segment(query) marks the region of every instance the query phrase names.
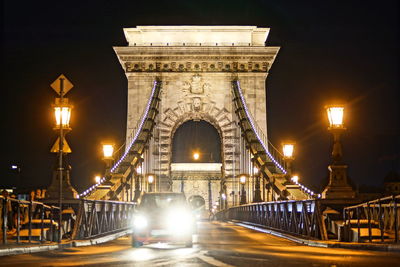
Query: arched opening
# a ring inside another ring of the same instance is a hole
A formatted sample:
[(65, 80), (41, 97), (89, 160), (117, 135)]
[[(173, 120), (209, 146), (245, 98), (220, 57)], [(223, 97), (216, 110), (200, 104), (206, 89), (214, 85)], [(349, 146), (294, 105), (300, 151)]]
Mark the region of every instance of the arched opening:
[(205, 201), (203, 197), (199, 195), (192, 195), (194, 196), (190, 196), (188, 199), (189, 204), (193, 210), (200, 210), (205, 209)]
[(178, 127), (173, 137), (172, 144), (172, 163), (221, 163), (221, 141), (220, 136), (216, 128), (211, 124), (202, 120), (199, 121), (189, 120)]

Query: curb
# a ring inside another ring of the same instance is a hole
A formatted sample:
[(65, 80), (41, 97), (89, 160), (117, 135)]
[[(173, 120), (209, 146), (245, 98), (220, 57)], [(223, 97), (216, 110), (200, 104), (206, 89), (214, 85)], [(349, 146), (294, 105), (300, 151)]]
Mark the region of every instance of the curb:
[(261, 232), (273, 235), (279, 237), (284, 238), (297, 243), (315, 247), (336, 248), (350, 249), (361, 250), (368, 250), (390, 252), (400, 252), (400, 245), (392, 244), (378, 244), (348, 243), (336, 241), (325, 241), (309, 240), (287, 234), (282, 233), (277, 231), (265, 228), (261, 226), (245, 223), (234, 221), (227, 221), (227, 222), (251, 229)]
[(17, 247), (0, 249), (0, 256), (5, 256), (23, 254), (41, 252), (60, 249), (64, 249), (73, 247), (77, 247), (94, 245), (107, 242), (118, 238), (126, 235), (130, 233), (130, 230), (125, 230), (101, 237), (85, 240), (76, 240), (65, 243), (50, 245), (41, 245), (22, 247)]

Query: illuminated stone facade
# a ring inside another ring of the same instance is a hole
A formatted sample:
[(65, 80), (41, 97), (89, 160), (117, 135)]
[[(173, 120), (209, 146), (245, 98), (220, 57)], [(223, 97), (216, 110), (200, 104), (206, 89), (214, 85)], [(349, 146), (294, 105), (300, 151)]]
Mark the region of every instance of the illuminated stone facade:
[[(162, 82), (161, 101), (159, 119), (153, 142), (158, 148), (153, 151), (155, 160), (151, 172), (155, 173), (161, 181), (161, 190), (177, 190), (178, 186), (171, 173), (172, 139), (177, 128), (183, 123), (189, 120), (205, 120), (216, 128), (221, 138), (222, 170), (217, 178), (212, 180), (213, 187), (220, 187), (220, 192), (228, 192), (228, 202), (230, 192), (235, 191), (232, 185), (232, 180), (238, 173), (239, 132), (232, 100), (231, 81), (239, 78), (249, 108), (255, 120), (266, 136), (267, 132), (266, 113), (266, 95), (265, 80), (279, 50), (279, 47), (266, 47), (265, 42), (269, 32), (269, 28), (258, 28), (254, 26), (137, 26), (139, 27), (123, 29), (128, 43), (127, 47), (113, 47), (128, 79), (128, 93), (127, 136), (134, 129), (142, 114), (148, 99), (154, 79), (158, 77)], [(185, 187), (185, 192), (193, 192), (193, 188)], [(206, 192), (208, 188), (197, 189)], [(203, 188), (206, 183), (200, 183)], [(213, 202), (218, 196), (212, 198)]]

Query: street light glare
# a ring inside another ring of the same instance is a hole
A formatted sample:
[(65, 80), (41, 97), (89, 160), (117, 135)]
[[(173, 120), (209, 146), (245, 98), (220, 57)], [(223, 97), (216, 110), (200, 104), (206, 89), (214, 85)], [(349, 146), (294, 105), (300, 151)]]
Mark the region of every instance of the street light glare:
[(61, 103), (61, 100), (57, 100), (56, 98), (56, 102), (54, 106), (54, 112), (55, 116), (56, 124), (57, 127), (61, 127), (60, 126), (64, 128), (68, 128), (70, 120), (72, 106), (68, 104), (68, 100), (67, 99), (63, 99), (63, 103)]
[(17, 169), (19, 167), (17, 165), (13, 165), (12, 164), (11, 169)]
[(111, 144), (103, 144), (103, 154), (105, 158), (111, 158), (113, 154), (114, 146)]
[(296, 175), (294, 175), (291, 179), (294, 183), (298, 183), (299, 179), (300, 178)]
[(95, 180), (96, 184), (100, 183), (101, 179), (101, 178), (98, 174), (96, 177), (95, 175)]
[(245, 175), (241, 175), (240, 178), (240, 182), (241, 184), (245, 184), (246, 182), (246, 176)]
[(148, 178), (148, 183), (151, 184), (154, 182), (154, 175), (149, 175)]
[(141, 166), (138, 166), (136, 169), (137, 174), (140, 174), (138, 175), (142, 174), (142, 170)]
[(325, 109), (327, 109), (327, 113), (330, 125), (330, 127), (339, 128), (343, 127), (343, 123), (344, 107), (342, 106), (329, 106)]
[(293, 156), (294, 148), (294, 144), (290, 143), (284, 143), (283, 146), (283, 153), (286, 158), (292, 158)]
[(198, 155), (200, 154), (196, 152), (193, 154), (193, 158), (196, 160), (198, 160), (200, 155)]

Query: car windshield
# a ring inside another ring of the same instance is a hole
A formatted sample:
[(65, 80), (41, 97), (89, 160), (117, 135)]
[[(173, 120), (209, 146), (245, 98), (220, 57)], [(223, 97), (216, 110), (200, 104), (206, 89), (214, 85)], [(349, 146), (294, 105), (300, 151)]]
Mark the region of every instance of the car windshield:
[(182, 194), (170, 193), (166, 194), (144, 194), (139, 205), (140, 209), (162, 209), (167, 208), (173, 206), (183, 206), (187, 205), (187, 203), (184, 195)]

